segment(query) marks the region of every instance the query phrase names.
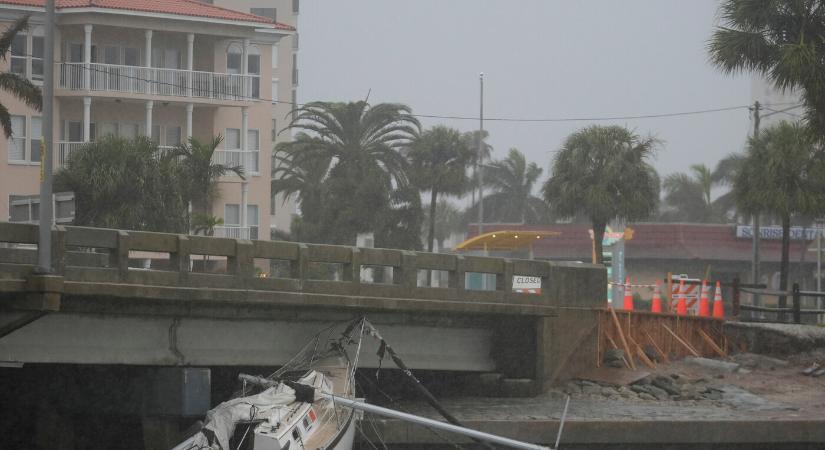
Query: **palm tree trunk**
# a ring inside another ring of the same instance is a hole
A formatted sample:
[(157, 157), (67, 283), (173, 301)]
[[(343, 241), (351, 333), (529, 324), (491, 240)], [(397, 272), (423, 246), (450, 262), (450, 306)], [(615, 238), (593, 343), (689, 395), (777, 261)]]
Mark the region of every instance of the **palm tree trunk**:
[(428, 249), (428, 252), (433, 252), (435, 237), (435, 217), (437, 196), (438, 194), (437, 189), (433, 188), (431, 192), (431, 197), (429, 217)]
[[(785, 214), (782, 218), (782, 240), (781, 251), (780, 274), (780, 282), (779, 291), (786, 291), (788, 286), (789, 257), (790, 239), (790, 214)], [(781, 309), (786, 307), (786, 296), (780, 296), (778, 305)], [(784, 313), (779, 313), (779, 320), (784, 321)]]
[(599, 264), (603, 264), (603, 239), (606, 227), (606, 223), (602, 222), (593, 222), (592, 227), (593, 227), (593, 231), (594, 263)]

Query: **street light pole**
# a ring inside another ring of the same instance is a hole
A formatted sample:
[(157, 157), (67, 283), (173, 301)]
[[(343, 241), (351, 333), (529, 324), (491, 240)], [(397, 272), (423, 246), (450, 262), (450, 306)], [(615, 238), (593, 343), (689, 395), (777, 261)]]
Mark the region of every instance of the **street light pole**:
[(480, 86), (480, 106), (478, 144), (478, 152), (476, 169), (477, 167), (479, 196), (478, 207), (478, 235), (483, 234), (483, 163), (483, 133), (484, 129), (483, 122), (483, 115), (484, 103), (483, 99), (484, 93), (484, 75), (483, 72), (479, 74)]
[[(752, 217), (752, 283), (758, 284), (760, 276), (760, 255), (759, 242), (761, 237), (760, 224), (760, 215), (757, 211)], [(752, 108), (754, 124), (753, 135), (753, 139), (758, 139), (759, 135), (761, 104), (756, 100)], [(754, 295), (753, 299), (755, 307), (760, 305), (760, 295)]]
[(42, 97), (43, 101), (42, 115), (43, 153), (41, 157), (41, 178), (39, 215), (38, 268), (41, 273), (48, 273), (52, 272), (51, 249), (51, 233), (53, 218), (52, 181), (53, 173), (53, 115), (54, 81), (54, 48), (55, 12), (55, 0), (46, 0), (45, 7), (44, 39), (45, 43), (44, 54), (44, 77)]

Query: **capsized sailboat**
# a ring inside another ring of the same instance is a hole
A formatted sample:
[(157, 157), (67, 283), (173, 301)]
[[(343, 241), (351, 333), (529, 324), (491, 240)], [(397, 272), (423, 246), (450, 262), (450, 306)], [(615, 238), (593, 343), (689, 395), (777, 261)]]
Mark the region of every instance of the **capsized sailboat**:
[[(286, 365), (267, 378), (243, 374), (238, 375), (244, 386), (240, 395), (208, 411), (204, 427), (196, 434), (172, 449), (175, 450), (228, 450), (232, 448), (267, 450), (309, 449), (318, 450), (352, 450), (357, 423), (363, 412), (415, 423), (428, 428), (461, 434), (479, 442), (526, 450), (550, 450), (551, 448), (478, 431), (461, 426), (438, 405), (438, 410), (446, 415), (451, 424), (370, 404), (355, 398), (354, 377), (363, 336), (368, 335), (381, 340), (379, 356), (388, 351), (395, 362), (412, 377), (411, 373), (373, 326), (363, 318), (349, 324), (340, 337), (321, 346), (320, 334)], [(356, 346), (354, 358), (350, 359), (346, 349), (352, 345)], [(560, 438), (567, 409), (566, 405), (559, 433)]]

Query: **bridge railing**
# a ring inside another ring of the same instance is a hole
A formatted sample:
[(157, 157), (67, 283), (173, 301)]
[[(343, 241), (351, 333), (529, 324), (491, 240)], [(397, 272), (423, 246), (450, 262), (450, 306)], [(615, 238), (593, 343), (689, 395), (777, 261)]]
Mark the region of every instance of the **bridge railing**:
[[(595, 265), (444, 254), (274, 241), (256, 241), (186, 235), (67, 226), (56, 226), (53, 231), (52, 253), (54, 270), (69, 282), (113, 283), (193, 288), (238, 289), (381, 298), (414, 299), (490, 303), (509, 303), (554, 306), (600, 306), (604, 302), (606, 281), (604, 268)], [(24, 278), (36, 265), (37, 225), (0, 222), (0, 278)], [(526, 294), (512, 291), (512, 280), (515, 275), (541, 278), (541, 294)], [(430, 288), (422, 280), (421, 271), (441, 271), (447, 274), (447, 286)], [(485, 290), (468, 289), (467, 274), (487, 274), (487, 278), (496, 280)], [(371, 281), (365, 280), (361, 273), (368, 268), (384, 274)], [(151, 258), (163, 264), (144, 265), (140, 263)], [(273, 261), (285, 270), (269, 271)], [(334, 270), (323, 270), (325, 266), (334, 266)], [(211, 270), (220, 265), (221, 271)]]

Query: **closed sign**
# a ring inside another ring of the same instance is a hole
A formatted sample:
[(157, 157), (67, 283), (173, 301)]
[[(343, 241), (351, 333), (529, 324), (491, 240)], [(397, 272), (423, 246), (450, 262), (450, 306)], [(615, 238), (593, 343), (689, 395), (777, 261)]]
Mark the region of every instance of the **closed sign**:
[(541, 294), (541, 278), (539, 277), (523, 276), (517, 275), (513, 277), (513, 291), (516, 292), (532, 294)]

